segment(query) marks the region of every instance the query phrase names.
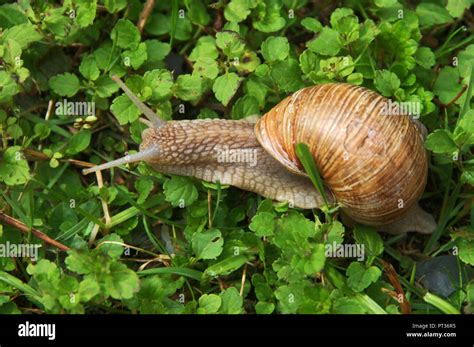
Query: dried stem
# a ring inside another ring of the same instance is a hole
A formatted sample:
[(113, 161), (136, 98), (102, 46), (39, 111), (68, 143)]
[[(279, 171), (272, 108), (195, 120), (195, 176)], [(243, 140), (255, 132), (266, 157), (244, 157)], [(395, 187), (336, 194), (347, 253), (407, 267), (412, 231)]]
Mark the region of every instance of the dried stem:
[(142, 33), (145, 25), (153, 9), (155, 2), (155, 0), (147, 0), (140, 15), (137, 27), (141, 34)]
[(411, 307), (409, 302), (406, 297), (403, 289), (398, 279), (398, 275), (392, 265), (386, 261), (382, 260), (381, 261), (384, 267), (385, 272), (390, 282), (395, 289), (397, 294), (397, 300), (400, 304), (400, 307), (403, 314), (411, 314)]
[(70, 248), (51, 238), (44, 233), (39, 230), (32, 227), (31, 229), (25, 224), (22, 222), (1, 212), (0, 213), (0, 221), (1, 221), (17, 229), (26, 234), (31, 232), (33, 235), (47, 243), (52, 245), (63, 251), (67, 251), (71, 249)]

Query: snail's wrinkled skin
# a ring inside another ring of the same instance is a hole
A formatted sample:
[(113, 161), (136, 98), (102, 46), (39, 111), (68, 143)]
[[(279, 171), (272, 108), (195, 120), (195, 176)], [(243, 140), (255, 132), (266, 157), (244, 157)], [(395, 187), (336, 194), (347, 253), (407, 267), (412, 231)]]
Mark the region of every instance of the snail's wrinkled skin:
[(407, 116), (381, 116), (378, 109), (387, 99), (365, 88), (344, 84), (327, 84), (305, 88), (284, 99), (256, 122), (243, 120), (237, 121), (216, 119), (173, 121), (164, 122), (136, 98), (121, 81), (114, 78), (147, 117), (145, 121), (150, 127), (143, 132), (139, 153), (85, 170), (85, 174), (134, 161), (145, 161), (159, 172), (195, 177), (207, 181), (229, 185), (253, 192), (275, 201), (288, 201), (292, 206), (306, 209), (322, 207), (323, 200), (305, 174), (295, 152), (295, 145), (302, 142), (308, 145), (327, 187), (326, 194), (331, 202), (341, 204), (343, 220), (350, 224), (356, 222), (375, 226), (377, 230), (392, 233), (403, 233), (409, 231), (430, 233), (437, 227), (432, 217), (418, 206), (418, 201), (425, 187), (427, 174), (427, 154), (423, 147), (423, 126), (414, 122)]

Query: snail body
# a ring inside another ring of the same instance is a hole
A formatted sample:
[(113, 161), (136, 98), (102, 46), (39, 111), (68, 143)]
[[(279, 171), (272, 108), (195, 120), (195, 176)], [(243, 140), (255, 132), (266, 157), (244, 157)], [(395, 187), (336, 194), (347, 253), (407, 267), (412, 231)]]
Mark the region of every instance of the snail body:
[[(295, 146), (299, 143), (307, 144), (325, 183), (330, 201), (341, 203), (344, 214), (351, 220), (376, 227), (380, 230), (396, 233), (408, 231), (431, 233), (435, 226), (431, 216), (419, 208), (417, 203), (425, 187), (427, 175), (427, 154), (423, 147), (423, 137), (419, 127), (407, 116), (381, 115), (380, 111), (386, 99), (376, 93), (365, 88), (341, 83), (324, 84), (305, 88), (284, 99), (256, 122), (214, 119), (174, 121), (162, 121), (128, 89), (122, 81), (112, 77), (147, 117), (145, 121), (150, 127), (143, 132), (139, 153), (85, 170), (85, 174), (130, 162), (143, 160), (159, 172), (189, 176), (208, 181), (232, 185), (278, 201), (288, 201), (297, 208), (317, 208), (322, 206), (323, 200), (307, 177), (296, 155)], [(223, 154), (240, 152), (248, 154), (255, 160), (231, 160)]]

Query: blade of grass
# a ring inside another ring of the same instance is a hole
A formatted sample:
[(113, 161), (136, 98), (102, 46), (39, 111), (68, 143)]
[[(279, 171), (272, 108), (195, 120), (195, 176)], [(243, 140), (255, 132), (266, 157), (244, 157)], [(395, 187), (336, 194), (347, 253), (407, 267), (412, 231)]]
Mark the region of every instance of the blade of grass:
[(136, 273), (140, 276), (145, 276), (157, 274), (173, 274), (182, 276), (197, 280), (197, 281), (201, 281), (201, 280), (203, 273), (199, 271), (191, 269), (179, 267), (161, 267), (157, 268), (143, 270)]
[(316, 165), (307, 145), (303, 143), (298, 143), (296, 146), (296, 153), (305, 170), (313, 184), (316, 188), (319, 193), (322, 197), (325, 205), (328, 209), (328, 201), (325, 192), (324, 185)]
[(163, 254), (168, 254), (166, 255), (170, 256), (166, 249), (151, 231), (149, 228), (145, 215), (142, 215), (142, 222), (146, 233), (150, 241), (155, 247), (157, 249)]
[(460, 314), (459, 310), (457, 309), (448, 302), (435, 295), (428, 292), (423, 296), (423, 300), (428, 303), (432, 305), (438, 309), (442, 312), (446, 314)]
[(11, 199), (5, 194), (1, 191), (0, 192), (0, 193), (7, 202), (11, 207), (14, 213), (19, 216), (19, 219), (24, 222), (26, 222), (28, 219), (26, 215), (20, 207), (15, 201)]
[(32, 301), (34, 301), (38, 306), (42, 307), (42, 304), (40, 302), (40, 294), (33, 288), (19, 279), (12, 275), (6, 272), (2, 271), (0, 271), (0, 281), (1, 281), (8, 284), (24, 293), (26, 295), (30, 296)]
[(171, 17), (170, 39), (170, 45), (172, 48), (176, 31), (178, 15), (178, 10), (179, 12), (178, 5), (178, 0), (172, 0)]
[(44, 124), (48, 126), (51, 130), (51, 131), (56, 133), (66, 138), (69, 138), (73, 135), (67, 131), (56, 124), (68, 124), (72, 122), (70, 121), (54, 120), (46, 120), (38, 116), (32, 114), (26, 113), (21, 116), (27, 119), (36, 124)]
[(218, 181), (216, 182), (217, 188), (217, 199), (215, 208), (212, 216), (212, 220), (211, 223), (213, 223), (215, 219), (216, 214), (220, 204), (222, 191), (220, 181)]

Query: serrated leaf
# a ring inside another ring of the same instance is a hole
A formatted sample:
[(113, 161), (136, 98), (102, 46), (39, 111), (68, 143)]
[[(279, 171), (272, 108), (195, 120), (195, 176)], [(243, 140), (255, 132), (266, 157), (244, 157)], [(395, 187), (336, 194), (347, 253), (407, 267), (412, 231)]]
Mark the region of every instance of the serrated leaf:
[(263, 57), (266, 59), (264, 60), (271, 62), (279, 60), (284, 60), (288, 56), (290, 47), (288, 41), (286, 37), (275, 37), (271, 36), (266, 39), (262, 44), (261, 48)]
[(221, 297), (215, 294), (203, 294), (199, 299), (199, 308), (197, 309), (197, 313), (200, 314), (212, 314), (217, 313), (222, 303), (222, 301)]
[(28, 162), (25, 159), (21, 151), (21, 146), (13, 146), (8, 148), (1, 154), (0, 169), (0, 181), (2, 181), (6, 184), (11, 186), (14, 185), (20, 185), (26, 183), (30, 179)]
[(121, 95), (114, 99), (110, 108), (112, 112), (117, 119), (121, 125), (131, 123), (139, 118), (141, 112), (129, 98), (129, 97), (125, 95)]
[(383, 241), (379, 233), (376, 232), (373, 228), (366, 226), (360, 225), (356, 225), (354, 229), (354, 236), (358, 244), (364, 245), (364, 249), (365, 257), (370, 256), (375, 257), (383, 253), (384, 248)]
[(136, 49), (140, 41), (140, 33), (135, 25), (130, 21), (126, 19), (119, 19), (114, 27), (111, 32), (111, 38), (115, 43), (118, 47), (128, 49)]
[(65, 73), (63, 74), (57, 75), (53, 77), (49, 80), (49, 85), (52, 90), (57, 94), (61, 96), (66, 96), (71, 97), (75, 95), (79, 91), (80, 85), (79, 80), (75, 74), (69, 73)]
[(220, 231), (216, 229), (212, 229), (206, 231), (194, 233), (192, 237), (192, 247), (197, 259), (214, 259), (218, 257), (222, 252), (224, 241)]
[(319, 54), (324, 55), (332, 56), (337, 55), (342, 47), (342, 43), (340, 41), (339, 34), (336, 30), (326, 27), (324, 27), (317, 38), (307, 43), (307, 47), (314, 52)]
[(100, 71), (98, 67), (95, 59), (93, 55), (88, 55), (82, 59), (80, 66), (79, 65), (79, 70), (84, 77), (89, 80), (96, 81), (100, 74)]
[(381, 271), (378, 267), (373, 266), (366, 268), (361, 264), (357, 262), (352, 262), (347, 269), (346, 273), (348, 277), (347, 284), (350, 288), (356, 292), (361, 292), (373, 283), (377, 281), (381, 275)]
[(239, 87), (242, 80), (237, 74), (233, 73), (226, 73), (226, 74), (218, 77), (215, 81), (212, 88), (216, 98), (218, 100), (225, 106), (226, 106), (237, 91)]
[(202, 78), (196, 75), (190, 75), (186, 74), (184, 75), (180, 75), (177, 79), (174, 86), (174, 94), (179, 98), (186, 101), (198, 100), (201, 96), (203, 91), (202, 86)]
[(84, 150), (89, 146), (91, 138), (91, 132), (88, 130), (81, 130), (73, 135), (69, 140), (68, 146), (66, 150), (66, 154), (74, 155)]
[(273, 234), (276, 223), (274, 213), (264, 212), (258, 212), (252, 219), (252, 221), (249, 226), (250, 230), (254, 231), (257, 236), (262, 237), (274, 235)]
[(384, 96), (389, 97), (394, 95), (397, 90), (400, 86), (400, 80), (396, 74), (390, 71), (386, 70), (378, 71), (377, 70), (374, 82), (375, 86), (380, 93)]
[(165, 182), (163, 186), (166, 199), (168, 201), (174, 206), (178, 206), (182, 208), (191, 205), (198, 197), (198, 193), (197, 189), (193, 183), (189, 178), (180, 176), (173, 176)]
[(459, 238), (456, 240), (456, 244), (458, 248), (458, 255), (460, 260), (469, 265), (474, 266), (474, 242), (472, 241), (467, 240), (465, 239)]
[(240, 314), (243, 310), (242, 306), (243, 304), (243, 300), (238, 291), (235, 287), (231, 287), (223, 291), (219, 295), (222, 300), (222, 304), (219, 310), (219, 313), (224, 314)]
[(429, 134), (425, 142), (425, 147), (435, 153), (446, 154), (450, 155), (457, 151), (457, 147), (452, 138), (450, 133), (443, 129), (436, 129), (433, 133)]
[(416, 8), (416, 13), (418, 16), (421, 26), (429, 26), (442, 24), (450, 22), (453, 20), (448, 11), (443, 7), (437, 4), (431, 3), (420, 3)]

